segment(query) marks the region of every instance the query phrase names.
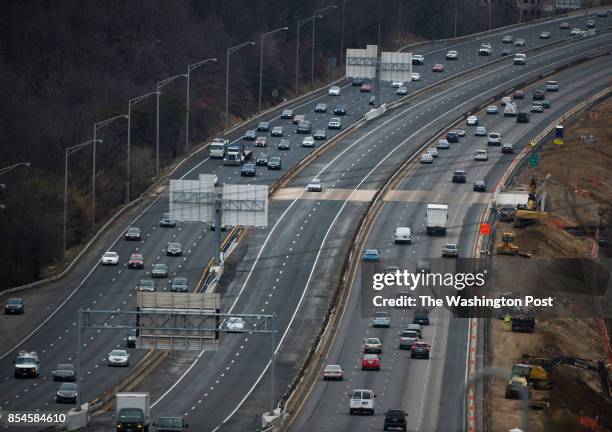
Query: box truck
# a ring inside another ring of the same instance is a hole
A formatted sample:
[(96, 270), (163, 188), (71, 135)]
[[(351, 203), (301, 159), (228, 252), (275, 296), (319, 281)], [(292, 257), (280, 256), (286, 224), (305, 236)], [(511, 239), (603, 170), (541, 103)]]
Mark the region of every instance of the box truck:
[(444, 235), (446, 231), (446, 227), (448, 218), (448, 205), (444, 204), (428, 204), (427, 209), (426, 217), (426, 221), (427, 235), (432, 235), (437, 234)]
[(129, 432), (148, 432), (150, 420), (150, 396), (148, 392), (122, 392), (116, 394), (116, 431)]

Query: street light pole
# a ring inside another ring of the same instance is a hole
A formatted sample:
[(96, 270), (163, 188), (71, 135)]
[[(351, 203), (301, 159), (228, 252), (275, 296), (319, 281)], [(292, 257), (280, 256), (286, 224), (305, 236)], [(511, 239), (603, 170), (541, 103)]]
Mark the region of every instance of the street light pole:
[(398, 0), (399, 5), (398, 12), (398, 30), (397, 47), (400, 48), (401, 44), (400, 40), (401, 38), (401, 22), (402, 4), (402, 0)]
[(313, 11), (312, 20), (312, 32), (311, 67), (311, 88), (314, 84), (314, 64), (315, 42), (315, 17), (322, 17), (322, 12), (329, 9), (337, 9), (337, 5), (331, 5), (326, 7)]
[(186, 74), (179, 74), (161, 81), (157, 82), (156, 107), (156, 176), (159, 176), (160, 168), (160, 156), (159, 158), (160, 150), (160, 133), (159, 129), (160, 121), (160, 97), (161, 93), (160, 89), (166, 85), (177, 79), (182, 77), (187, 79), (188, 75)]
[(341, 40), (340, 63), (342, 67), (344, 64), (344, 37), (345, 17), (345, 6), (346, 0), (342, 0), (342, 13), (341, 36)]
[(217, 62), (217, 58), (210, 58), (195, 63), (188, 66), (187, 78), (186, 99), (186, 120), (185, 143), (185, 154), (188, 154), (189, 146), (189, 129), (190, 107), (190, 73), (197, 68), (209, 62)]
[(146, 94), (129, 100), (128, 105), (128, 125), (127, 148), (127, 161), (126, 163), (127, 167), (126, 198), (126, 205), (130, 200), (130, 184), (131, 174), (130, 170), (131, 160), (131, 106), (137, 104), (148, 97), (155, 94), (159, 94), (159, 91), (154, 91)]
[(262, 108), (262, 88), (263, 66), (264, 40), (264, 38), (277, 32), (281, 31), (288, 30), (288, 27), (283, 27), (265, 33), (261, 33), (260, 52), (261, 50), (260, 57), (260, 63), (259, 86), (259, 97), (258, 112), (261, 112)]
[(96, 156), (97, 130), (107, 125), (120, 118), (128, 119), (128, 115), (118, 115), (96, 123), (94, 123), (93, 134), (92, 164), (92, 231), (95, 231), (96, 205)]
[(490, 32), (491, 28), (491, 12), (492, 4), (491, 0), (488, 0), (488, 29)]
[(457, 6), (457, 0), (454, 0), (454, 20), (453, 18), (454, 26), (454, 38), (458, 37), (457, 36), (457, 17), (458, 13)]
[(31, 166), (30, 162), (24, 162), (20, 163), (17, 163), (0, 169), (0, 175), (3, 175), (21, 166), (31, 167), (29, 166)]
[(228, 125), (229, 105), (229, 66), (230, 54), (246, 46), (255, 46), (255, 41), (249, 41), (251, 42), (246, 42), (236, 46), (227, 49), (226, 64), (226, 88), (225, 97), (226, 101), (225, 106), (225, 123), (224, 130), (227, 130)]
[(378, 0), (378, 32), (377, 45), (379, 48), (380, 50), (381, 36), (381, 0)]
[[(75, 146), (67, 147), (65, 150), (65, 163), (64, 196), (64, 209), (63, 232), (63, 253), (65, 253), (67, 249), (67, 215), (68, 193), (68, 165), (69, 155), (73, 154), (81, 149), (94, 142), (94, 140), (89, 140)], [(104, 142), (101, 140), (95, 140), (98, 142)]]

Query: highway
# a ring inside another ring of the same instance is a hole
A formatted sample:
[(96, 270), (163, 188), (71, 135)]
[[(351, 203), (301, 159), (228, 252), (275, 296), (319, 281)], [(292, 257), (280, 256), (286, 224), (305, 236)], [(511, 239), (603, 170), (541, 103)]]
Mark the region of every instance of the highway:
[[(50, 378), (50, 372), (57, 363), (75, 361), (76, 337), (76, 309), (81, 308), (112, 310), (132, 309), (136, 283), (148, 274), (147, 270), (127, 270), (124, 266), (103, 268), (96, 265), (98, 254), (88, 256), (68, 278), (47, 286), (25, 316), (14, 319), (13, 340), (24, 340), (18, 347), (12, 344), (2, 345), (1, 356), (3, 390), (0, 402), (6, 409), (59, 409), (53, 401), (55, 385)], [(258, 312), (278, 312), (280, 340), (300, 344), (305, 341), (285, 332), (306, 296), (316, 261), (341, 256), (341, 250), (330, 250), (323, 254), (320, 245), (326, 241), (334, 221), (340, 221), (339, 207), (348, 205), (348, 201), (295, 200), (280, 202), (271, 209), (271, 225), (283, 220), (274, 231), (274, 239), (257, 251), (257, 242), (269, 232), (259, 232), (252, 236), (256, 247), (250, 250), (253, 268), (239, 286), (230, 287), (224, 302), (224, 310), (243, 313)], [(468, 88), (457, 86), (444, 96), (448, 102), (432, 94), (426, 102), (410, 110), (407, 116), (386, 124), (380, 119), (350, 135), (301, 174), (290, 187), (302, 187), (323, 165), (327, 170), (319, 175), (328, 187), (339, 189), (371, 188), (385, 176), (385, 167), (383, 158), (395, 144), (387, 138), (387, 130), (398, 129), (396, 137), (418, 125), (420, 131), (453, 98), (467, 98), (467, 94), (481, 95), (495, 83), (511, 86), (508, 74), (515, 69), (508, 61), (489, 74), (493, 83), (473, 79)], [(223, 390), (214, 393), (216, 399), (191, 415), (199, 426), (212, 429), (232, 413), (266, 364), (269, 348), (260, 344), (244, 344), (233, 334), (218, 351), (194, 366), (185, 380), (202, 384), (186, 391), (179, 384), (174, 391), (181, 390), (181, 398), (170, 393), (155, 407), (155, 412), (178, 412), (189, 409), (201, 398), (205, 388), (215, 387), (218, 372), (231, 363), (228, 356), (235, 356), (237, 347), (245, 345), (243, 357), (250, 358), (249, 364), (239, 363), (238, 372), (226, 375)], [(124, 263), (130, 253), (137, 251), (144, 254), (147, 269), (155, 262), (166, 262), (172, 275), (187, 276), (193, 286), (205, 263), (210, 259), (214, 237), (200, 224), (181, 224), (175, 229), (158, 228), (159, 217), (168, 209), (167, 196), (163, 192), (141, 213), (134, 212), (133, 225), (143, 229), (142, 242), (109, 241), (103, 249), (117, 250)], [(130, 369), (108, 368), (105, 363), (106, 354), (114, 347), (123, 347), (125, 335), (117, 332), (106, 331), (86, 334), (83, 355), (83, 400), (95, 398), (128, 373)], [(330, 114), (314, 115), (313, 110), (316, 102), (325, 101), (332, 108), (337, 103), (347, 103), (349, 111), (342, 123), (349, 124), (366, 112), (368, 95), (349, 85), (344, 85), (341, 97), (332, 97), (320, 93), (293, 108), (303, 112), (313, 121), (313, 129), (325, 128)], [(425, 66), (414, 68), (422, 74), (422, 82), (411, 84), (411, 92), (446, 75), (492, 59), (476, 56), (479, 41), (465, 41), (461, 46), (459, 60), (442, 74), (431, 74), (430, 67), (442, 51), (431, 53), (423, 48), (427, 57)], [(180, 178), (195, 178), (201, 173), (216, 173), (222, 182), (254, 182), (240, 177), (237, 169), (219, 166), (219, 162), (204, 157), (187, 164), (175, 177)], [(566, 57), (609, 43), (609, 37), (600, 37), (536, 56), (521, 70), (525, 73)], [(41, 357), (41, 378), (34, 380), (13, 380), (11, 364), (17, 349), (36, 349)], [(285, 121), (273, 117), (271, 125), (285, 124), (293, 150), (282, 154), (284, 170), (303, 158), (309, 150), (302, 149), (292, 127)], [(542, 28), (550, 29), (553, 39), (561, 34), (557, 23), (537, 25), (524, 31), (529, 47), (541, 42), (537, 37)], [(181, 258), (165, 257), (165, 245), (172, 240), (183, 243), (186, 254)], [(282, 173), (259, 168), (256, 183), (269, 184)], [(394, 91), (388, 84), (383, 91), (384, 100), (395, 98)], [(370, 152), (373, 141), (380, 145), (371, 158), (359, 157)], [(132, 350), (132, 365), (142, 356), (142, 352)], [(159, 290), (168, 289), (169, 279), (157, 284)], [(241, 130), (229, 135), (232, 141), (241, 138)], [(306, 242), (293, 244), (298, 235)], [(277, 290), (283, 294), (274, 296), (269, 290)], [(360, 135), (371, 132), (364, 140)], [(121, 234), (124, 229), (119, 227), (116, 233)], [(281, 280), (281, 274), (291, 278)], [(277, 154), (277, 150), (270, 150), (271, 155)], [(582, 22), (586, 17), (573, 19)]]
[[(339, 382), (318, 380), (291, 430), (297, 431), (308, 430), (330, 431), (341, 430), (370, 431), (381, 430), (386, 409), (404, 409), (408, 414), (408, 431), (463, 431), (464, 413), (459, 409), (463, 396), (460, 391), (466, 376), (466, 349), (468, 338), (468, 319), (454, 318), (446, 308), (435, 308), (431, 313), (431, 325), (424, 327), (424, 340), (433, 346), (430, 360), (410, 358), (410, 351), (400, 351), (397, 346), (397, 333), (414, 318), (411, 311), (385, 308), (392, 316), (391, 328), (372, 328), (369, 318), (361, 318), (360, 297), (359, 277), (352, 288), (348, 306), (332, 348), (324, 363), (343, 365), (346, 380)], [(502, 132), (503, 141), (515, 144), (515, 155), (500, 154), (500, 147), (487, 147), (487, 138), (474, 136), (474, 126), (466, 127), (467, 135), (448, 150), (442, 150), (432, 165), (416, 164), (396, 188), (411, 198), (386, 201), (369, 234), (366, 247), (380, 250), (384, 265), (395, 265), (413, 272), (419, 259), (440, 258), (443, 242), (456, 242), (460, 248), (460, 257), (471, 258), (477, 234), (477, 222), (489, 193), (472, 192), (472, 184), (477, 179), (486, 179), (489, 188), (493, 187), (512, 160), (528, 141), (558, 116), (589, 96), (607, 87), (612, 64), (605, 58), (559, 73), (549, 78), (559, 81), (560, 93), (546, 93), (553, 107), (541, 114), (533, 113), (529, 124), (517, 124), (514, 118), (479, 113), (480, 124), (490, 131)], [(426, 236), (424, 222), (427, 203), (444, 203), (449, 205), (449, 229), (445, 237)], [(348, 392), (359, 388), (372, 389), (377, 395), (375, 416), (350, 416), (348, 412)], [(363, 337), (378, 336), (384, 341), (381, 372), (360, 371)], [(413, 231), (412, 245), (394, 245), (393, 236), (396, 226), (410, 226)], [(543, 82), (525, 88), (526, 99), (517, 101), (520, 110), (529, 112), (532, 90), (544, 88)], [(468, 181), (464, 184), (451, 183), (452, 172), (457, 169), (466, 170)], [(490, 159), (486, 162), (475, 161), (472, 156), (478, 148), (488, 150)]]

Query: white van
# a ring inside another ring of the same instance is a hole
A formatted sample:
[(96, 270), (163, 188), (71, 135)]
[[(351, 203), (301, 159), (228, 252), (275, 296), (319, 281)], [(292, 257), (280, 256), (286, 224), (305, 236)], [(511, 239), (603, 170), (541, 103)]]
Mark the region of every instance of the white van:
[(526, 65), (527, 63), (527, 57), (526, 55), (521, 53), (518, 53), (514, 55), (513, 64), (516, 65)]
[(513, 117), (517, 116), (517, 107), (515, 103), (507, 103), (504, 109), (504, 116), (507, 117)]
[(372, 390), (366, 389), (356, 389), (351, 392), (350, 397), (350, 407), (349, 411), (350, 415), (357, 413), (364, 413), (372, 415), (376, 414), (375, 413), (375, 398), (376, 396)]
[(396, 244), (399, 243), (406, 243), (410, 244), (411, 242), (411, 229), (408, 227), (397, 227), (395, 231), (395, 235), (394, 240)]

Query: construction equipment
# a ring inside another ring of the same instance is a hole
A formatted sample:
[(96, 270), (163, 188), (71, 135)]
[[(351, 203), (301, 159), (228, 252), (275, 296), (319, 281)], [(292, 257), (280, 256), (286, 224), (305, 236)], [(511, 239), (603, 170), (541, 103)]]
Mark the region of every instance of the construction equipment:
[(537, 182), (535, 176), (531, 177), (529, 185), (529, 195), (527, 204), (518, 206), (515, 214), (514, 227), (523, 227), (534, 224), (535, 221), (545, 219), (548, 217), (548, 213), (544, 211), (538, 211), (538, 194), (545, 185), (550, 176), (549, 174), (540, 188), (537, 187)]
[(533, 309), (528, 307), (521, 307), (518, 306), (511, 308), (510, 315), (512, 320), (511, 325), (511, 332), (520, 332), (533, 333), (535, 330), (535, 313)]
[(523, 377), (519, 376), (512, 376), (506, 386), (505, 393), (505, 399), (520, 399), (522, 394), (525, 394), (528, 399), (532, 398), (531, 397), (531, 391), (529, 387), (527, 379)]
[(502, 232), (502, 238), (501, 242), (497, 244), (496, 249), (496, 254), (501, 254), (516, 255), (519, 248), (514, 243), (514, 234), (511, 232)]
[(602, 391), (605, 397), (610, 397), (610, 383), (608, 373), (604, 362), (600, 360), (590, 360), (568, 356), (561, 356), (550, 358), (539, 358), (527, 355), (523, 355), (522, 363), (528, 365), (540, 366), (549, 374), (552, 369), (558, 365), (567, 365), (573, 367), (598, 373), (600, 380)]
[(512, 366), (512, 377), (516, 376), (525, 378), (529, 384), (533, 386), (535, 389), (544, 390), (550, 390), (551, 386), (550, 378), (548, 372), (542, 366), (523, 363), (519, 363)]

